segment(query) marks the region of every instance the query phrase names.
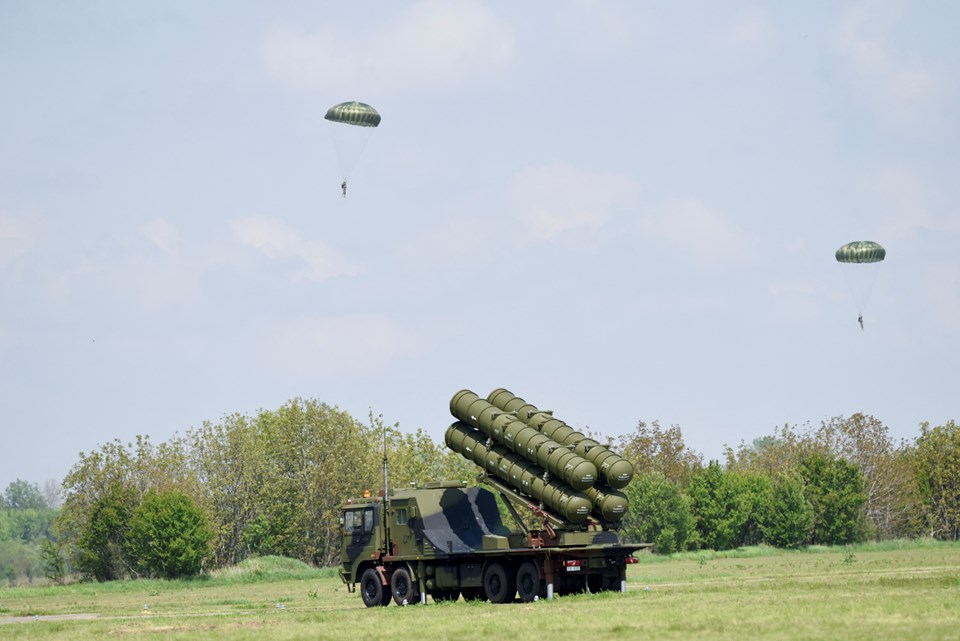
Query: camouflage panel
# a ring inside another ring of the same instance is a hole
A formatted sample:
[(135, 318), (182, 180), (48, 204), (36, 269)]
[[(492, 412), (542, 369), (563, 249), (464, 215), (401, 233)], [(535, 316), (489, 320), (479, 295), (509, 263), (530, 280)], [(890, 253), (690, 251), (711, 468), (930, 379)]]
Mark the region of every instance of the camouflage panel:
[[(418, 518), (409, 520), (409, 526), (418, 540), (424, 541), (423, 553), (427, 554), (426, 544), (432, 546), (438, 555), (449, 555), (471, 553), (484, 548), (484, 537), (491, 536), (507, 537), (511, 532), (503, 523), (494, 495), (488, 489), (476, 487), (446, 487), (398, 490), (391, 500), (392, 504), (402, 500), (407, 496), (415, 496)], [(395, 529), (394, 538), (401, 533)]]

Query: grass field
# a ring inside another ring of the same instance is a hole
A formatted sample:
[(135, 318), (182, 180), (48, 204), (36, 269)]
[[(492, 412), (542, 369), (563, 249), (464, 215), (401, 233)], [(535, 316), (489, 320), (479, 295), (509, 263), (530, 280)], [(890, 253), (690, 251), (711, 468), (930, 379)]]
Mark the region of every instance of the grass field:
[(517, 641), (622, 639), (740, 641), (746, 639), (875, 641), (879, 639), (916, 640), (960, 639), (960, 544), (912, 542), (790, 552), (756, 547), (732, 553), (690, 553), (668, 557), (645, 556), (629, 570), (627, 593), (583, 594), (525, 604), (499, 605), (460, 602), (411, 607), (363, 608), (358, 595), (348, 593), (333, 571), (312, 569), (287, 559), (257, 559), (200, 581), (141, 581), (0, 589), (0, 639), (35, 640), (60, 639), (205, 639), (294, 640), (384, 639)]

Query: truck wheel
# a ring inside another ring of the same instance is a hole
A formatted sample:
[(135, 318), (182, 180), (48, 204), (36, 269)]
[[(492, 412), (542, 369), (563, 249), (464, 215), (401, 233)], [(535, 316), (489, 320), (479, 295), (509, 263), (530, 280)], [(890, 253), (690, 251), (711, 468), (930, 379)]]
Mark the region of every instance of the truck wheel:
[(530, 561), (526, 561), (520, 565), (516, 577), (516, 583), (520, 598), (522, 602), (531, 602), (540, 592), (542, 583), (536, 565)]
[(485, 571), (483, 580), (484, 590), (490, 602), (497, 604), (511, 602), (514, 598), (516, 591), (515, 576), (509, 572), (499, 563), (496, 562), (489, 565)]
[(406, 568), (399, 568), (393, 572), (390, 581), (391, 592), (394, 602), (398, 605), (413, 604), (419, 601), (419, 597), (418, 590), (416, 585), (412, 580), (410, 573)]
[(382, 585), (379, 573), (373, 568), (369, 568), (361, 574), (360, 589), (362, 601), (367, 607), (384, 606), (388, 605), (390, 600), (390, 594)]

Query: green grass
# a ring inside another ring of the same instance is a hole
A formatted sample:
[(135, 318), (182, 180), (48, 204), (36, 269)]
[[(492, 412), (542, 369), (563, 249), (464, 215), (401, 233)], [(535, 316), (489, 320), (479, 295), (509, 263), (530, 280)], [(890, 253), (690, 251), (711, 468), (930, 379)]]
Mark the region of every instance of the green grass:
[[(960, 639), (960, 544), (925, 542), (896, 542), (788, 552), (763, 547), (722, 553), (689, 553), (663, 557), (647, 555), (628, 571), (628, 592), (570, 596), (548, 601), (500, 606), (483, 603), (431, 603), (423, 607), (365, 609), (357, 594), (348, 593), (333, 570), (317, 570), (287, 559), (254, 559), (204, 579), (176, 581), (135, 581), (55, 587), (0, 589), (0, 617), (42, 615), (40, 620), (0, 625), (0, 639), (32, 640), (121, 638), (134, 639), (321, 640), (403, 638), (474, 641), (509, 638), (513, 641), (634, 639), (736, 641), (747, 639), (864, 641)], [(94, 619), (50, 620), (43, 615), (96, 614)]]

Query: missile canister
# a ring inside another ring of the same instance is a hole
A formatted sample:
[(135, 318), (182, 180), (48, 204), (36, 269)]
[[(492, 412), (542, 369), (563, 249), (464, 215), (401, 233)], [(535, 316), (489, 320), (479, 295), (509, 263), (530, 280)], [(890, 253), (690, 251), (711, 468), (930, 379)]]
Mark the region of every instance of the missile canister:
[(564, 484), (555, 482), (546, 482), (541, 478), (542, 470), (531, 462), (499, 445), (488, 448), (485, 443), (487, 436), (465, 423), (455, 422), (445, 432), (445, 442), (449, 448), (475, 463), (517, 489), (539, 501), (573, 523), (581, 523), (589, 517), (592, 509), (592, 502), (588, 497)]
[(593, 509), (593, 513), (600, 516), (604, 520), (611, 523), (619, 522), (626, 514), (628, 503), (628, 499), (623, 493), (598, 484), (588, 489), (584, 490), (584, 494), (592, 503)]
[(591, 487), (597, 479), (597, 466), (582, 455), (546, 436), (537, 429), (496, 407), (470, 390), (460, 390), (450, 401), (451, 412), (455, 418), (477, 429), (495, 441), (544, 469), (579, 491)]
[(620, 489), (628, 485), (633, 476), (633, 464), (581, 433), (573, 429), (565, 423), (540, 410), (504, 388), (498, 388), (488, 395), (487, 402), (505, 412), (516, 412), (517, 419), (536, 429), (545, 437), (568, 448), (594, 464), (601, 478), (612, 488)]

